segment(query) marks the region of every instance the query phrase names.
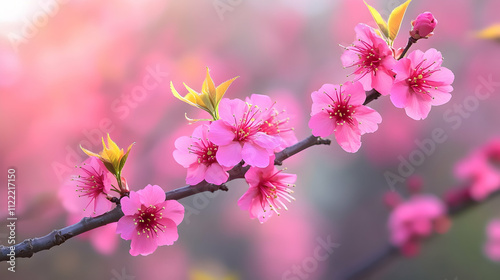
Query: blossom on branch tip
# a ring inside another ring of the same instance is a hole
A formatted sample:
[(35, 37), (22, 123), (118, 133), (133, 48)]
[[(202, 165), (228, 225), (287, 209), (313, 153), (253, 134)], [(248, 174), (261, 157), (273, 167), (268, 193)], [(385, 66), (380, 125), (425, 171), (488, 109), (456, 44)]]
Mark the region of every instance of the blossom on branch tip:
[[(77, 167), (76, 174), (71, 179), (71, 186), (75, 188), (79, 198), (85, 200), (85, 210), (90, 206), (92, 211), (90, 216), (98, 216), (112, 209), (113, 203), (107, 198), (110, 197), (112, 186), (111, 181), (108, 175), (110, 173), (106, 169), (101, 161), (95, 157), (90, 157), (83, 162), (81, 166)], [(69, 199), (68, 201), (74, 201), (66, 197), (63, 197), (64, 200)]]
[(144, 189), (137, 191), (131, 191), (128, 197), (121, 198), (121, 205), (124, 216), (120, 218), (117, 224), (116, 233), (126, 240), (131, 240), (131, 245), (130, 254), (136, 256), (140, 254), (145, 256), (154, 252), (158, 246), (167, 245), (172, 245), (178, 238), (177, 226), (181, 223), (184, 217), (184, 207), (178, 202), (174, 200), (169, 200), (165, 201), (166, 195), (162, 188), (156, 185), (147, 185)]
[[(198, 108), (208, 112), (212, 117), (214, 121), (219, 119), (218, 107), (220, 102), (228, 88), (237, 77), (228, 80), (216, 87), (209, 73), (209, 70), (207, 66), (206, 78), (203, 83), (201, 93), (197, 92), (185, 84), (184, 85), (189, 92), (183, 97), (179, 94), (174, 87), (172, 81), (170, 85), (171, 89), (174, 96), (180, 100), (190, 105)], [(188, 118), (188, 120), (195, 121), (199, 121), (197, 120)]]
[(450, 93), (453, 89), (452, 85), (454, 78), (454, 74), (448, 69), (441, 66), (443, 59), (441, 53), (435, 49), (431, 48), (425, 52), (418, 50), (414, 51), (397, 62), (393, 69), (396, 74), (396, 77), (390, 93), (390, 98), (394, 106), (405, 109), (407, 115), (411, 118), (416, 120), (425, 119), (428, 115), (432, 106), (442, 105), (448, 102), (452, 98)]
[(427, 38), (433, 35), (434, 34), (433, 32), (438, 22), (430, 12), (426, 12), (417, 16), (415, 20), (411, 22), (412, 28), (410, 32), (410, 36), (414, 39), (417, 40), (423, 38)]
[(249, 189), (245, 193), (238, 201), (238, 205), (242, 210), (249, 211), (250, 217), (251, 219), (258, 218), (259, 222), (262, 223), (266, 221), (275, 213), (279, 215), (278, 210), (284, 209), (287, 210), (287, 208), (284, 201), (290, 202), (296, 199), (291, 195), (293, 192), (290, 187), (294, 187), (297, 176), (293, 174), (282, 173), (282, 170), (277, 169), (274, 165), (274, 155), (269, 158), (270, 164), (264, 168), (252, 167), (246, 172), (245, 177), (246, 180), (249, 185)]
[(90, 151), (80, 146), (83, 152), (92, 157), (96, 157), (100, 159), (104, 164), (107, 169), (119, 179), (121, 179), (120, 175), (124, 165), (128, 157), (130, 151), (134, 143), (129, 146), (126, 153), (125, 153), (123, 149), (120, 149), (114, 141), (110, 137), (107, 133), (107, 146), (102, 137), (103, 150), (98, 154)]
[(375, 33), (374, 29), (364, 24), (358, 24), (355, 29), (357, 39), (351, 46), (345, 47), (345, 52), (341, 55), (341, 60), (344, 67), (354, 67), (355, 81), (361, 82), (365, 91), (373, 89), (377, 90), (380, 94), (385, 95), (389, 94), (394, 78), (394, 74), (391, 70), (396, 62), (391, 49), (384, 40)]
[(268, 101), (270, 101), (269, 97), (262, 95), (252, 95), (252, 105), (241, 100), (237, 99), (230, 100), (225, 98), (220, 102), (220, 119), (211, 123), (209, 130), (208, 137), (211, 142), (219, 146), (216, 157), (217, 161), (222, 165), (226, 167), (233, 167), (243, 159), (249, 165), (263, 168), (269, 164), (269, 157), (274, 154), (274, 150), (280, 145), (280, 139), (261, 130), (267, 119), (268, 113), (270, 109)]
[(187, 168), (187, 172), (186, 183), (190, 185), (194, 185), (199, 183), (204, 180), (209, 183), (219, 185), (226, 182), (229, 176), (228, 172), (229, 168), (221, 166), (216, 159), (217, 152), (219, 147), (213, 143), (208, 138), (208, 132), (209, 126), (204, 124), (197, 127), (194, 131), (191, 137), (184, 136), (179, 138), (175, 141), (175, 145), (176, 149), (173, 153), (174, 158), (178, 163)]
[(319, 90), (312, 93), (311, 95), (313, 102), (311, 116), (309, 122), (309, 126), (312, 130), (313, 136), (327, 137), (333, 132), (338, 143), (345, 151), (353, 153), (359, 150), (361, 143), (361, 135), (374, 132), (378, 129), (378, 125), (382, 120), (380, 114), (371, 108), (362, 105), (366, 98), (365, 91), (359, 82), (352, 83), (348, 82), (343, 85), (324, 84)]

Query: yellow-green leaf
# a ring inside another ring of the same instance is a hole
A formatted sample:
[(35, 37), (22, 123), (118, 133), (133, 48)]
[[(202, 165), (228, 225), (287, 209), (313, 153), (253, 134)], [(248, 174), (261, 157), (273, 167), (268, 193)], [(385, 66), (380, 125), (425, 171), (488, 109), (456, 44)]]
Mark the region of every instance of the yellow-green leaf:
[(479, 38), (483, 39), (500, 40), (500, 22), (499, 24), (495, 24), (477, 32), (476, 35)]
[(388, 24), (385, 21), (381, 16), (379, 12), (374, 8), (367, 4), (365, 0), (364, 2), (365, 4), (368, 8), (372, 16), (379, 28), (383, 35), (387, 38), (389, 38)]
[(394, 9), (391, 13), (388, 20), (388, 24), (389, 34), (388, 38), (392, 41), (394, 41), (399, 31), (401, 24), (402, 21), (408, 6), (411, 1), (412, 0), (407, 0), (407, 1)]

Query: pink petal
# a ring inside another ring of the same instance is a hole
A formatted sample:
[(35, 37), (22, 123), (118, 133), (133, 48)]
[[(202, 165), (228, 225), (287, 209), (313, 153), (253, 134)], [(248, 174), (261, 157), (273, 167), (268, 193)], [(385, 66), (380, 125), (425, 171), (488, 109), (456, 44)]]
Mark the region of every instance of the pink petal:
[(327, 107), (328, 105), (332, 104), (332, 97), (335, 96), (335, 88), (339, 89), (338, 85), (326, 84), (324, 84), (318, 91), (314, 91), (311, 95), (312, 100), (313, 102), (311, 115), (313, 115), (323, 111), (323, 109)]
[(428, 115), (431, 109), (430, 97), (424, 94), (412, 92), (408, 97), (407, 102), (405, 109), (407, 115), (411, 118), (415, 120), (425, 119)]
[(249, 210), (252, 204), (253, 199), (259, 194), (259, 191), (257, 187), (253, 187), (251, 186), (240, 198), (237, 203), (240, 208), (241, 209), (247, 211)]
[(158, 235), (154, 238), (158, 246), (168, 245), (172, 245), (175, 241), (177, 241), (179, 236), (178, 233), (177, 226), (175, 222), (168, 218), (167, 218), (162, 221), (162, 224), (166, 226), (163, 230), (163, 232), (158, 231)]
[(219, 148), (216, 155), (217, 162), (222, 165), (228, 167), (232, 167), (239, 163), (242, 159), (241, 151), (242, 149), (241, 144), (238, 142), (234, 141), (227, 145), (223, 146), (219, 146)]
[(452, 71), (447, 68), (443, 67), (442, 67), (437, 71), (435, 72), (427, 79), (437, 84), (438, 88), (441, 86), (446, 85), (450, 85), (453, 83), (454, 79), (454, 75)]
[(358, 127), (361, 133), (362, 134), (367, 133), (371, 133), (375, 132), (378, 128), (378, 124), (382, 122), (382, 118), (380, 114), (371, 108), (364, 106), (360, 106), (355, 109), (355, 119), (358, 123)]
[(442, 105), (446, 103), (451, 99), (452, 95), (449, 93), (445, 93), (438, 90), (435, 90), (431, 89), (429, 94), (432, 96), (431, 103), (431, 105), (438, 106), (438, 105)]
[(372, 83), (372, 87), (384, 96), (389, 94), (394, 81), (394, 78), (391, 71), (390, 70), (382, 69), (373, 72)]
[(246, 142), (243, 147), (241, 152), (242, 158), (249, 165), (263, 168), (269, 165), (269, 159), (270, 153), (267, 149), (263, 148), (251, 143), (247, 142)]
[(141, 204), (147, 206), (159, 204), (165, 201), (166, 197), (166, 195), (163, 189), (157, 185), (152, 185), (148, 184), (144, 189), (138, 191), (137, 193), (138, 193), (140, 198)]
[(256, 94), (252, 94), (249, 99), (250, 103), (249, 101), (250, 104), (258, 106), (259, 108), (263, 110), (271, 108), (273, 106), (273, 102), (270, 97), (266, 95)]
[(133, 238), (133, 237), (137, 235), (137, 231), (134, 219), (136, 217), (130, 216), (122, 216), (117, 223), (116, 232), (116, 233), (121, 235), (121, 238), (125, 240), (129, 240)]
[(132, 256), (136, 256), (140, 254), (144, 256), (148, 255), (154, 252), (158, 246), (156, 240), (150, 236), (150, 238), (147, 238), (146, 234), (142, 233), (139, 235), (136, 234), (132, 239), (131, 244), (131, 248), (129, 252)]
[(354, 106), (361, 105), (363, 104), (366, 98), (366, 94), (362, 84), (359, 82), (350, 83), (352, 82), (347, 82), (342, 86), (343, 92), (343, 97), (348, 97), (350, 94), (350, 97), (349, 104)]
[(204, 180), (206, 175), (207, 167), (205, 164), (201, 164), (195, 163), (188, 168), (187, 171), (186, 183), (190, 185), (195, 185), (199, 183)]
[(235, 137), (235, 133), (233, 131), (233, 127), (229, 126), (224, 120), (218, 120), (216, 121), (211, 123), (208, 135), (210, 141), (215, 144), (220, 146), (227, 145), (232, 142)]
[(312, 116), (309, 121), (308, 124), (311, 129), (314, 136), (326, 137), (330, 135), (334, 131), (335, 127), (334, 120), (330, 118), (329, 114), (325, 112), (321, 112), (317, 114)]
[(125, 197), (121, 198), (121, 204), (122, 212), (126, 215), (132, 215), (136, 214), (141, 207), (140, 196), (136, 193), (138, 192), (131, 191), (129, 195), (129, 197)]
[(107, 197), (105, 194), (101, 193), (95, 199), (94, 203), (94, 207), (93, 212), (94, 210), (93, 216), (97, 216), (105, 213), (111, 210), (113, 203), (107, 199)]
[(352, 127), (348, 125), (337, 125), (335, 132), (335, 137), (338, 143), (344, 150), (348, 152), (353, 153), (358, 151), (361, 145), (361, 136), (360, 131), (356, 127)]
[(160, 206), (166, 208), (161, 211), (163, 213), (163, 217), (170, 219), (175, 222), (176, 225), (179, 225), (182, 221), (184, 217), (185, 210), (183, 206), (178, 201), (172, 200), (167, 200)]
[(223, 167), (217, 163), (212, 163), (208, 168), (205, 176), (205, 180), (209, 183), (216, 184), (214, 185), (219, 185), (225, 183), (229, 177), (229, 174), (225, 171)]
[(412, 61), (407, 57), (400, 59), (394, 66), (392, 70), (396, 73), (396, 77), (394, 82), (398, 82), (403, 81), (406, 83), (406, 81), (410, 75), (410, 71), (412, 71), (412, 64), (411, 66)]
[(229, 124), (233, 124), (235, 119), (239, 120), (243, 118), (243, 114), (248, 110), (248, 105), (243, 101), (239, 99), (232, 99), (232, 100), (225, 98), (223, 98), (219, 104), (219, 116), (221, 120), (223, 120)]
[(400, 108), (405, 108), (407, 105), (410, 94), (412, 94), (412, 90), (410, 93), (410, 89), (407, 84), (406, 81), (400, 81), (402, 82), (397, 82), (393, 84), (390, 94), (390, 97), (391, 101), (395, 107)]
[(252, 142), (256, 144), (263, 148), (268, 149), (273, 149), (279, 146), (280, 142), (279, 138), (272, 136), (266, 134), (262, 132), (258, 132), (255, 134), (255, 138)]
[(186, 151), (174, 150), (173, 152), (173, 156), (176, 162), (180, 164), (182, 166), (186, 168), (187, 168), (194, 163), (197, 162), (198, 156), (192, 153), (188, 153), (190, 152), (187, 150)]

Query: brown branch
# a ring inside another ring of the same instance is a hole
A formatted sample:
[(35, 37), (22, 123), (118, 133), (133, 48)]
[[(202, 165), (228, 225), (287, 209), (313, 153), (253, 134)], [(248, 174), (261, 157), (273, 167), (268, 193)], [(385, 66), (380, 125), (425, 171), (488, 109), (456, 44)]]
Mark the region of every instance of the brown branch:
[[(29, 258), (35, 253), (44, 250), (48, 250), (53, 247), (63, 244), (66, 240), (83, 233), (110, 223), (116, 222), (124, 215), (119, 205), (110, 211), (94, 218), (88, 217), (84, 218), (79, 222), (59, 230), (55, 230), (43, 237), (26, 239), (22, 242), (12, 246), (15, 253), (15, 258)], [(196, 185), (190, 185), (166, 192), (166, 200), (177, 200), (207, 191), (214, 192), (219, 190), (228, 191), (226, 184), (218, 185), (211, 184), (204, 181)], [(291, 146), (276, 154), (276, 158), (280, 163), (286, 159), (306, 149), (315, 145), (330, 145), (330, 140), (317, 137), (311, 136)], [(228, 181), (244, 177), (249, 168), (242, 162), (229, 171), (230, 176)], [(10, 257), (11, 247), (0, 245), (0, 261), (8, 261)]]

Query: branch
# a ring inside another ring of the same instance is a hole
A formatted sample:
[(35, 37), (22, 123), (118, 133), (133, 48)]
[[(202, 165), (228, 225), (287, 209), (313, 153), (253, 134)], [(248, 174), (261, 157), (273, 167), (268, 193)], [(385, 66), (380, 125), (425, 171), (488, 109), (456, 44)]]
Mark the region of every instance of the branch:
[[(96, 217), (85, 217), (80, 222), (58, 230), (55, 230), (43, 237), (26, 239), (22, 242), (12, 246), (12, 247), (0, 245), (0, 261), (9, 261), (11, 249), (14, 246), (15, 258), (28, 258), (33, 256), (33, 254), (43, 250), (48, 250), (53, 247), (63, 244), (66, 240), (83, 233), (110, 223), (116, 222), (124, 215), (119, 206), (108, 212)], [(196, 185), (190, 185), (186, 186), (166, 192), (166, 200), (177, 200), (207, 191), (214, 192), (219, 190), (228, 191), (226, 184), (218, 185), (211, 184), (204, 181)], [(305, 139), (287, 148), (280, 152), (276, 153), (276, 160), (280, 163), (290, 157), (310, 147), (317, 145), (330, 145), (330, 140), (317, 137), (311, 135)], [(229, 171), (229, 181), (243, 177), (250, 167), (241, 162)]]

